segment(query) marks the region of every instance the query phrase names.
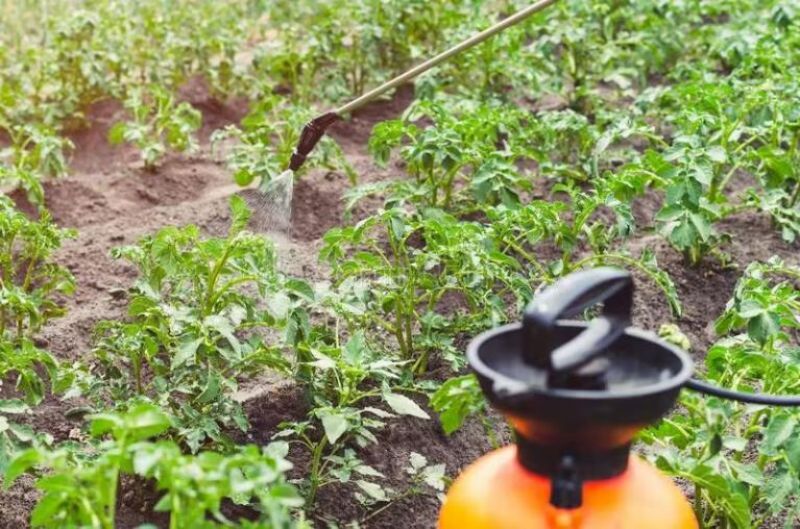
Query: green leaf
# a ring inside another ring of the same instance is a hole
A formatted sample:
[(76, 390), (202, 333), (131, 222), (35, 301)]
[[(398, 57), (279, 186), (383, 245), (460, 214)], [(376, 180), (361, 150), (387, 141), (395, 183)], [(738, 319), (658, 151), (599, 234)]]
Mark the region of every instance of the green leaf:
[(778, 316), (764, 311), (747, 321), (747, 331), (749, 336), (758, 343), (763, 344), (771, 337), (781, 333), (780, 322)]
[(64, 496), (57, 494), (45, 494), (36, 505), (31, 514), (30, 521), (31, 525), (35, 527), (50, 527), (56, 513), (62, 510), (64, 501)]
[(424, 482), (433, 489), (441, 492), (445, 490), (446, 484), (445, 476), (446, 468), (446, 464), (435, 464), (427, 467), (423, 472), (424, 478)]
[(682, 206), (678, 205), (668, 205), (661, 209), (656, 215), (655, 220), (661, 222), (667, 222), (674, 221), (680, 218), (684, 215), (684, 210)]
[(720, 164), (727, 162), (727, 154), (724, 148), (720, 146), (713, 146), (705, 152), (711, 160), (715, 163)]
[(695, 231), (689, 223), (685, 222), (682, 222), (673, 229), (670, 235), (670, 239), (678, 248), (683, 249), (691, 248), (695, 245), (697, 237)]
[(269, 497), (283, 505), (290, 508), (297, 508), (302, 507), (305, 503), (304, 498), (300, 495), (295, 487), (289, 484), (284, 483), (271, 487), (269, 491)]
[(31, 448), (16, 455), (7, 468), (4, 478), (4, 486), (6, 490), (10, 488), (14, 481), (20, 476), (43, 461), (43, 455), (37, 448)]
[(748, 499), (737, 491), (721, 476), (708, 466), (698, 466), (687, 472), (678, 473), (709, 492), (735, 525), (737, 529), (751, 529), (751, 513)]
[(184, 338), (180, 341), (172, 360), (171, 365), (174, 370), (187, 362), (193, 364), (195, 359), (196, 353), (203, 340), (202, 338), (190, 339), (192, 338)]
[(712, 234), (712, 229), (711, 224), (706, 218), (699, 214), (695, 213), (690, 213), (689, 218), (691, 222), (699, 236), (702, 242), (708, 242)]
[(133, 463), (134, 472), (140, 476), (148, 476), (150, 472), (162, 458), (163, 454), (155, 447), (151, 447), (151, 449), (139, 450), (134, 454)]
[(117, 122), (110, 128), (107, 137), (109, 142), (113, 145), (119, 145), (125, 142), (125, 134), (127, 127), (127, 122)]
[(786, 471), (783, 471), (771, 476), (765, 484), (763, 492), (763, 496), (771, 512), (775, 514), (785, 509), (789, 497), (798, 487), (796, 478)]
[(209, 374), (207, 383), (201, 394), (197, 397), (197, 402), (201, 404), (207, 404), (216, 400), (221, 393), (221, 387), (222, 377), (217, 373), (212, 371)]
[(384, 501), (388, 500), (386, 492), (380, 485), (362, 480), (356, 480), (356, 485), (372, 499), (378, 501)]
[(20, 424), (10, 423), (8, 428), (11, 434), (12, 434), (16, 437), (18, 441), (25, 443), (29, 443), (33, 441), (35, 437), (35, 433), (32, 427), (25, 425)]
[(369, 465), (362, 464), (355, 467), (354, 471), (361, 475), (366, 477), (370, 477), (383, 478), (384, 475)]
[(287, 318), (291, 304), (291, 300), (288, 295), (283, 292), (275, 292), (267, 301), (267, 303), (269, 308), (270, 314), (278, 320), (284, 320)]
[(734, 471), (735, 471), (737, 479), (745, 483), (758, 487), (764, 486), (764, 476), (760, 469), (753, 463), (745, 464), (731, 458), (727, 461), (731, 466)]
[(112, 413), (105, 413), (88, 416), (91, 421), (90, 428), (90, 432), (93, 436), (98, 437), (122, 427), (123, 421), (120, 415)]
[(393, 411), (401, 415), (407, 415), (423, 419), (430, 419), (429, 415), (415, 402), (406, 396), (394, 393), (386, 392), (383, 396), (385, 401)]
[(157, 407), (149, 404), (143, 404), (132, 409), (126, 416), (125, 426), (128, 434), (136, 441), (147, 439), (158, 435), (169, 429), (171, 425), (169, 417)]
[(764, 433), (763, 441), (760, 446), (760, 451), (766, 455), (777, 455), (784, 444), (791, 436), (798, 423), (797, 419), (794, 415), (784, 414), (779, 414), (772, 417)]
[(366, 355), (366, 342), (363, 332), (357, 331), (347, 342), (343, 350), (343, 358), (350, 366), (361, 366)]
[(20, 399), (0, 399), (0, 413), (11, 414), (21, 414), (27, 412), (30, 408), (25, 402)]
[(246, 228), (251, 216), (251, 212), (244, 199), (235, 194), (230, 197), (230, 207), (232, 219), (231, 223), (230, 234), (234, 235), (240, 232)]
[(412, 451), (410, 455), (410, 461), (411, 469), (416, 473), (428, 464), (427, 459), (422, 455), (416, 452)]
[(332, 412), (324, 412), (321, 417), (321, 419), (325, 433), (330, 444), (335, 444), (344, 433), (346, 433), (349, 427), (349, 422), (345, 416)]
[(800, 473), (800, 436), (794, 436), (787, 444), (786, 449), (787, 457), (795, 472)]
[(207, 317), (204, 321), (204, 325), (214, 330), (226, 339), (231, 348), (235, 353), (234, 357), (230, 357), (230, 351), (223, 347), (219, 347), (219, 352), (225, 356), (229, 360), (234, 361), (239, 359), (241, 355), (241, 343), (235, 335), (235, 330), (231, 322), (225, 317), (221, 315), (213, 315)]
[(293, 292), (309, 301), (313, 301), (315, 298), (315, 293), (313, 288), (305, 281), (293, 278), (286, 280), (285, 285), (286, 289)]

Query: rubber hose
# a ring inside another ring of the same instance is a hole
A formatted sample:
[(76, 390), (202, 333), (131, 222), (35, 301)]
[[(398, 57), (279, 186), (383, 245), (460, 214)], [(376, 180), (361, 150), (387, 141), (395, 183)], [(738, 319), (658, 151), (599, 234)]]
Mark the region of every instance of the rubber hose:
[(718, 387), (696, 379), (691, 379), (686, 383), (686, 387), (697, 392), (712, 396), (746, 403), (784, 407), (800, 407), (800, 396), (779, 396), (756, 393), (747, 393), (735, 391)]

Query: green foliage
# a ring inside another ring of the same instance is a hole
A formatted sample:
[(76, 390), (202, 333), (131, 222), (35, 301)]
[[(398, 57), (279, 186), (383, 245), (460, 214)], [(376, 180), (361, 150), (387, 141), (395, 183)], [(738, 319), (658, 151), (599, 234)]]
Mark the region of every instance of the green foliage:
[(748, 266), (743, 276), (736, 285), (733, 298), (729, 301), (723, 314), (716, 323), (717, 334), (725, 335), (735, 331), (746, 330), (748, 338), (768, 351), (778, 351), (792, 342), (792, 332), (800, 328), (800, 294), (795, 283), (800, 277), (800, 268), (788, 265), (776, 256), (765, 263), (755, 262)]
[[(233, 1), (168, 2), (153, 0), (132, 3), (121, 0), (88, 0), (84, 2), (56, 0), (34, 9), (40, 16), (26, 25), (24, 11), (3, 16), (0, 27), (0, 130), (11, 138), (11, 146), (3, 151), (0, 180), (4, 184), (21, 185), (36, 204), (42, 204), (41, 180), (48, 176), (61, 176), (66, 170), (65, 154), (71, 146), (65, 135), (84, 120), (84, 114), (92, 103), (109, 97), (123, 101), (132, 121), (117, 124), (109, 136), (113, 143), (129, 142), (141, 149), (145, 165), (152, 167), (168, 148), (183, 151), (195, 145), (194, 134), (200, 124), (200, 113), (186, 102), (179, 102), (178, 89), (189, 81), (200, 76), (215, 94), (242, 92), (245, 67), (236, 62), (236, 55), (245, 46), (248, 24), (242, 23), (258, 17), (248, 7)], [(16, 9), (5, 2), (4, 11)]]
[[(704, 399), (695, 395), (684, 394), (681, 401), (684, 412), (671, 417), (645, 435), (645, 440), (656, 444), (658, 466), (671, 474), (688, 480), (695, 484), (695, 510), (704, 523), (716, 523), (742, 529), (762, 526), (769, 520), (779, 515), (784, 517), (786, 527), (793, 527), (800, 519), (800, 511), (796, 510), (800, 471), (799, 415), (795, 410), (742, 405), (713, 398)], [(716, 328), (722, 338), (710, 348), (706, 357), (706, 378), (723, 387), (774, 394), (797, 394), (800, 390), (800, 365), (797, 347), (791, 337), (796, 330), (800, 308), (795, 282), (799, 271), (774, 258), (766, 263), (752, 263), (745, 272), (723, 314), (717, 321)], [(746, 333), (728, 335), (739, 330)]]
[[(363, 334), (355, 334), (341, 347), (336, 336), (334, 344), (326, 345), (325, 341), (314, 342), (304, 353), (310, 359), (302, 365), (312, 406), (306, 421), (282, 423), (278, 438), (290, 437), (307, 449), (310, 459), (310, 466), (306, 480), (306, 506), (310, 511), (314, 509), (314, 501), (320, 488), (331, 484), (353, 482), (365, 495), (364, 502), (388, 501), (387, 492), (374, 480), (384, 478), (381, 473), (361, 461), (355, 451), (348, 446), (353, 443), (362, 448), (378, 441), (374, 432), (384, 427), (385, 421), (399, 415), (428, 419), (428, 414), (412, 399), (399, 393), (390, 387), (399, 385), (403, 363), (386, 358), (368, 345)], [(375, 400), (382, 401), (383, 406), (377, 407)]]
[[(276, 529), (301, 527), (293, 521), (290, 511), (301, 503), (294, 488), (285, 482), (283, 474), (292, 467), (285, 459), (287, 446), (276, 444), (260, 449), (254, 446), (243, 447), (230, 454), (203, 452), (197, 455), (184, 455), (175, 443), (149, 441), (170, 428), (169, 416), (153, 405), (138, 405), (123, 414), (105, 413), (91, 417), (90, 431), (96, 440), (89, 452), (80, 451), (68, 446), (52, 450), (33, 448), (17, 455), (5, 474), (6, 488), (25, 472), (42, 472), (35, 485), (43, 493), (31, 515), (31, 526), (50, 527), (54, 524), (66, 527), (114, 528), (118, 505), (118, 486), (123, 475), (152, 479), (161, 495), (155, 511), (169, 513), (171, 528), (259, 527), (265, 529)], [(222, 502), (227, 499), (259, 509), (260, 525), (251, 522), (237, 523), (228, 519), (221, 511)]]
[[(314, 117), (312, 110), (289, 106), (277, 96), (269, 96), (264, 98), (254, 106), (238, 127), (231, 126), (215, 132), (212, 138), (216, 148), (224, 152), (227, 164), (237, 184), (241, 186), (247, 186), (257, 180), (261, 189), (270, 181), (287, 169), (303, 128), (308, 121)], [(342, 169), (349, 175), (352, 182), (356, 179), (356, 174), (345, 159), (339, 146), (330, 137), (323, 137), (313, 153), (301, 169), (304, 173), (319, 166), (331, 170)]]
[(713, 160), (725, 160), (725, 153), (721, 150), (713, 150), (705, 152), (695, 144), (678, 144), (676, 139), (676, 145), (665, 157), (665, 162), (679, 160), (680, 165), (670, 167), (667, 177), (670, 182), (667, 188), (665, 205), (656, 215), (662, 234), (682, 253), (689, 264), (698, 265), (706, 254), (720, 245), (722, 238), (713, 227), (713, 223), (722, 218), (722, 210), (704, 193), (709, 192), (713, 177)]
[(196, 150), (197, 144), (193, 135), (201, 126), (202, 114), (186, 102), (176, 102), (174, 96), (159, 86), (152, 86), (145, 90), (136, 89), (131, 92), (123, 104), (132, 117), (131, 121), (118, 122), (109, 131), (108, 137), (110, 144), (133, 143), (139, 148), (145, 167), (152, 170), (169, 148), (179, 152)]
[(438, 414), (445, 433), (449, 435), (461, 428), (467, 418), (472, 415), (486, 413), (487, 404), (474, 374), (453, 378), (443, 383), (431, 397), (431, 406)]
[(263, 43), (259, 62), (270, 76), (294, 91), (293, 96), (303, 101), (310, 99), (336, 100), (357, 95), (416, 64), (426, 55), (442, 49), (456, 37), (451, 31), (462, 26), (474, 27), (481, 22), (472, 18), (485, 2), (480, 0), (434, 1), (412, 0), (325, 0), (311, 4), (279, 0), (271, 3), (270, 16), (278, 31)]
[[(554, 200), (535, 200), (518, 209), (509, 211), (501, 207), (486, 211), (489, 218), (491, 236), (499, 250), (518, 261), (541, 281), (547, 282), (589, 266), (613, 265), (638, 270), (662, 290), (674, 314), (680, 316), (682, 308), (673, 282), (667, 273), (660, 269), (654, 253), (646, 248), (637, 257), (621, 248), (623, 242), (634, 230), (634, 219), (629, 205), (623, 200), (631, 200), (618, 190), (619, 182), (612, 174), (609, 179), (600, 181), (592, 192), (587, 193), (574, 186), (557, 184), (552, 191), (565, 194), (569, 202)], [(552, 250), (546, 253), (538, 251), (541, 247), (550, 248), (555, 247), (560, 255), (556, 260), (543, 260), (540, 255), (553, 255)], [(616, 217), (615, 224), (606, 220), (609, 214)]]
[[(195, 227), (167, 228), (115, 254), (140, 270), (125, 320), (101, 323), (86, 368), (59, 373), (52, 357), (35, 346), (36, 332), (62, 309), (54, 300), (71, 289), (71, 279), (50, 256), (64, 236), (46, 218), (32, 224), (3, 200), (0, 376), (15, 379), (25, 398), (0, 399), (0, 468), (19, 446), (38, 440), (20, 419), (44, 396), (47, 378), (89, 395), (96, 409), (117, 410), (95, 417), (97, 439), (89, 452), (35, 445), (11, 474), (34, 465), (51, 471), (38, 482), (45, 493), (34, 522), (113, 527), (116, 487), (122, 473), (155, 480), (173, 527), (294, 527), (286, 511), (302, 503), (284, 481), (286, 445), (234, 450), (227, 433), (248, 426), (235, 392), (244, 376), (267, 370), (295, 378), (310, 399), (305, 420), (283, 424), (283, 435), (308, 455), (310, 470), (301, 487), (309, 513), (320, 487), (345, 483), (371, 511), (360, 524), (399, 500), (443, 485), (443, 468), (411, 453), (408, 489), (391, 490), (357, 452), (398, 416), (428, 418), (415, 395), (425, 392), (448, 434), (476, 415), (492, 438), (493, 428), (474, 377), (457, 376), (440, 385), (423, 377), (444, 364), (463, 374), (462, 343), (476, 333), (514, 317), (540, 287), (580, 268), (609, 264), (634, 270), (661, 289), (676, 318), (682, 312), (674, 283), (655, 260), (656, 237), (627, 244), (633, 232), (661, 235), (695, 267), (725, 250), (724, 221), (747, 210), (770, 217), (786, 242), (795, 242), (800, 229), (800, 118), (796, 72), (800, 57), (800, 16), (791, 1), (565, 1), (416, 80), (416, 100), (402, 117), (376, 125), (369, 146), (378, 163), (404, 168), (408, 177), (370, 183), (346, 193), (356, 223), (327, 233), (320, 257), (331, 267), (331, 285), (312, 286), (278, 274), (271, 244), (243, 230), (248, 216), (241, 201), (233, 199), (234, 227), (225, 238), (204, 238)], [(128, 115), (109, 132), (109, 141), (136, 145), (149, 169), (171, 150), (193, 150), (201, 114), (188, 103), (203, 83), (217, 102), (241, 95), (251, 102), (249, 116), (212, 137), (238, 184), (264, 186), (285, 169), (305, 121), (470, 35), (525, 4), (517, 1), (455, 0), (192, 1), (54, 0), (31, 7), (0, 1), (0, 186), (21, 187), (36, 206), (44, 204), (43, 178), (67, 173), (70, 131), (83, 124), (93, 102), (115, 98)], [(662, 469), (694, 483), (696, 512), (708, 528), (759, 527), (781, 516), (788, 528), (798, 523), (798, 416), (794, 413), (685, 396), (683, 410), (646, 434)], [(776, 260), (750, 265), (716, 326), (720, 339), (706, 355), (706, 376), (717, 383), (743, 390), (798, 393), (798, 273), (794, 266)], [(306, 166), (355, 174), (332, 139), (326, 138)], [(258, 507), (258, 521), (224, 520), (219, 508), (222, 498)], [(352, 208), (356, 202), (374, 194), (385, 201), (377, 213)], [(676, 325), (662, 327), (664, 337), (687, 349), (687, 339)], [(231, 452), (185, 455), (214, 445)], [(27, 247), (44, 249), (31, 260)]]
[[(246, 431), (247, 423), (240, 404), (234, 398), (240, 376), (269, 369), (287, 373), (289, 364), (282, 354), (282, 347), (298, 339), (296, 323), (306, 321), (301, 304), (314, 294), (304, 282), (284, 278), (277, 272), (274, 248), (266, 238), (244, 231), (250, 214), (242, 199), (234, 196), (231, 201), (232, 226), (226, 238), (202, 238), (197, 227), (165, 228), (136, 245), (115, 250), (114, 256), (128, 260), (138, 268), (140, 276), (133, 289), (126, 322), (104, 322), (98, 328), (98, 339), (92, 355), (96, 378), (87, 389), (100, 403), (112, 401), (123, 408), (130, 399), (148, 398), (156, 401), (170, 413), (175, 427), (173, 435), (196, 451), (207, 442), (230, 444), (224, 429), (236, 427)], [(266, 332), (283, 331), (285, 336), (268, 341)], [(266, 299), (266, 307), (258, 302)]]
[[(488, 237), (486, 227), (479, 223), (463, 222), (438, 210), (428, 209), (421, 213), (409, 213), (398, 207), (382, 211), (350, 227), (333, 229), (325, 235), (321, 257), (331, 264), (336, 278), (337, 291), (342, 298), (343, 313), (352, 329), (368, 328), (394, 337), (401, 358), (412, 362), (412, 372), (425, 373), (432, 353), (448, 359), (453, 344), (448, 337), (463, 331), (474, 330), (506, 320), (507, 304), (503, 296), (517, 297), (517, 306), (529, 298), (531, 286), (517, 262), (497, 250)], [(447, 303), (448, 294), (459, 305), (457, 311), (444, 311), (441, 305)]]
[(41, 402), (47, 391), (47, 382), (54, 382), (58, 376), (58, 363), (50, 353), (37, 347), (35, 340), (42, 327), (50, 320), (64, 314), (62, 295), (72, 294), (74, 287), (73, 277), (68, 270), (54, 262), (53, 255), (65, 239), (74, 237), (74, 232), (57, 228), (45, 211), (36, 222), (14, 208), (13, 202), (7, 197), (0, 197), (0, 386), (7, 381), (14, 380), (14, 389), (23, 393), (24, 399), (0, 399), (0, 471), (4, 470), (11, 453), (37, 438), (30, 428), (18, 423), (14, 418), (30, 412), (29, 406)]
[[(420, 207), (439, 207), (445, 210), (467, 212), (481, 206), (501, 204), (511, 208), (520, 204), (520, 193), (531, 190), (531, 182), (514, 164), (522, 155), (504, 140), (519, 133), (524, 115), (517, 109), (505, 106), (475, 103), (468, 100), (459, 100), (457, 105), (446, 105), (428, 101), (418, 102), (408, 110), (402, 120), (388, 121), (376, 126), (370, 139), (370, 150), (380, 164), (386, 165), (394, 149), (400, 147), (399, 153), (412, 180), (392, 184), (389, 195), (391, 202), (409, 201)], [(433, 124), (424, 128), (415, 124), (424, 119), (431, 119)]]
[(44, 191), (41, 181), (42, 176), (59, 177), (66, 175), (67, 169), (66, 154), (73, 146), (70, 141), (55, 134), (53, 130), (45, 126), (25, 125), (5, 125), (2, 116), (0, 116), (0, 130), (5, 130), (10, 139), (9, 144), (0, 150), (0, 185), (23, 188), (29, 201), (41, 208), (44, 204)]

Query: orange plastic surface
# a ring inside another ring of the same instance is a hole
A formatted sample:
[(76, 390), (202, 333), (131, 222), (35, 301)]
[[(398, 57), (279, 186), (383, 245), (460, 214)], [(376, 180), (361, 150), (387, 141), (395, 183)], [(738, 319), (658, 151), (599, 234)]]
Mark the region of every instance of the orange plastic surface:
[(528, 471), (517, 462), (515, 446), (510, 446), (485, 456), (467, 468), (451, 487), (440, 514), (439, 529), (699, 529), (690, 505), (673, 482), (647, 463), (635, 456), (631, 457), (628, 471), (615, 478), (601, 481), (587, 482), (584, 486), (584, 502), (582, 507), (574, 511), (558, 511), (549, 504), (550, 490), (549, 480)]

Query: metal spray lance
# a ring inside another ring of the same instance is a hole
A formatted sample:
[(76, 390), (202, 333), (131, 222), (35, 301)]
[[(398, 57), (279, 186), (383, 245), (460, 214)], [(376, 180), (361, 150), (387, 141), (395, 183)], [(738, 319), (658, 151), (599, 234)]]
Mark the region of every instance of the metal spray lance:
[(289, 177), (301, 167), (331, 125), (338, 121), (348, 114), (360, 108), (389, 91), (398, 87), (467, 50), (520, 23), (559, 0), (541, 0), (524, 9), (428, 60), (390, 80), (365, 94), (333, 111), (328, 112), (313, 119), (305, 126), (291, 159), (289, 169), (277, 178), (282, 179)]

